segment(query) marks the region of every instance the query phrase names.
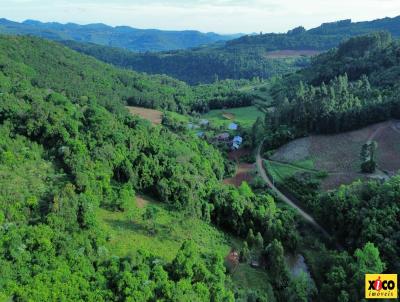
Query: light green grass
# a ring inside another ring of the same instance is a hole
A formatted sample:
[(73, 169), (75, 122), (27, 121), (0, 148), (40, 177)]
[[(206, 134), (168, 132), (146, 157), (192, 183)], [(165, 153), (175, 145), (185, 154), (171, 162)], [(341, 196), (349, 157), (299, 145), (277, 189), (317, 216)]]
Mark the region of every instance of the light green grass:
[[(139, 208), (134, 201), (132, 203), (125, 212), (114, 212), (103, 209), (98, 209), (97, 214), (97, 220), (101, 228), (108, 235), (107, 249), (113, 254), (121, 257), (135, 254), (139, 249), (148, 250), (151, 254), (169, 261), (173, 260), (182, 244), (184, 240), (191, 239), (197, 244), (200, 252), (204, 254), (215, 255), (225, 258), (232, 247), (241, 248), (241, 240), (237, 239), (226, 234), (203, 221), (196, 218), (185, 216), (181, 213), (168, 210), (165, 205), (146, 197), (140, 200), (143, 207)], [(272, 290), (269, 282), (267, 273), (261, 269), (253, 269), (247, 264), (240, 264), (232, 276), (232, 289), (254, 289), (271, 296)], [(156, 207), (157, 211), (155, 222), (157, 232), (154, 236), (149, 233), (148, 228), (151, 222), (143, 220), (142, 215), (148, 206)]]
[(307, 160), (298, 161), (291, 163), (293, 164), (288, 164), (277, 162), (265, 160), (265, 163), (269, 173), (274, 179), (275, 181), (282, 182), (286, 178), (293, 176), (298, 172), (302, 172), (317, 173), (318, 171), (314, 169), (314, 161), (311, 159), (305, 159)]
[(167, 111), (165, 112), (173, 118), (180, 122), (187, 123), (191, 122), (190, 121), (190, 117), (185, 115), (180, 114), (175, 112), (169, 111)]
[(152, 235), (148, 230), (151, 222), (143, 220), (142, 215), (145, 211), (147, 205), (143, 208), (138, 208), (134, 203), (124, 212), (113, 212), (103, 209), (98, 210), (97, 215), (98, 221), (102, 228), (110, 237), (107, 247), (111, 253), (120, 256), (125, 256), (134, 253), (140, 249), (144, 249), (159, 257), (169, 261), (173, 259), (184, 241), (191, 238), (198, 246), (201, 253), (208, 254), (216, 254), (224, 258), (229, 252), (232, 244), (234, 240), (222, 232), (203, 221), (192, 217), (186, 217), (181, 213), (167, 210), (163, 204), (151, 202), (151, 205), (155, 207), (158, 211), (155, 218), (156, 234)]
[[(264, 118), (264, 113), (255, 106), (250, 106), (246, 107), (234, 108), (226, 109), (212, 110), (206, 114), (201, 117), (208, 119), (215, 124), (219, 126), (219, 125), (228, 126), (232, 122), (239, 123), (242, 127), (247, 128), (251, 127), (258, 117)], [(224, 117), (223, 114), (224, 112), (233, 114), (235, 116), (234, 119), (230, 120)]]
[(260, 269), (255, 269), (251, 267), (251, 266), (247, 264), (241, 263), (236, 270), (232, 275), (232, 279), (235, 285), (239, 288), (246, 290), (250, 289), (255, 291), (259, 291), (268, 295), (268, 297), (273, 297), (273, 290), (269, 278), (267, 274), (264, 270)]

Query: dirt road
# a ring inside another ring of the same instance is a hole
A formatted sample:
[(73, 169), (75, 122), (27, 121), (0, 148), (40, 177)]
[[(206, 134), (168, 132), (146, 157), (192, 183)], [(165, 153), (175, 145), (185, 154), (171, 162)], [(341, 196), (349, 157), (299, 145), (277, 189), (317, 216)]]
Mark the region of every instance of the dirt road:
[(264, 141), (262, 141), (257, 150), (256, 161), (257, 168), (259, 172), (261, 177), (274, 192), (278, 197), (281, 200), (293, 208), (297, 211), (299, 215), (312, 225), (324, 235), (328, 238), (331, 238), (328, 232), (316, 222), (314, 218), (300, 208), (296, 203), (286, 196), (273, 184), (271, 180), (268, 176), (266, 172), (263, 164), (263, 160), (261, 156), (261, 148)]

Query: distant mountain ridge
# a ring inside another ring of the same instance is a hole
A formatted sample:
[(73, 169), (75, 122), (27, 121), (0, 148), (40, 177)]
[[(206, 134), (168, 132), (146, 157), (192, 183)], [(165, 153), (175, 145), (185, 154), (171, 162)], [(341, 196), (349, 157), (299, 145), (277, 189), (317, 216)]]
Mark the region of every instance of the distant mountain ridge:
[(139, 52), (154, 51), (162, 51), (184, 49), (195, 47), (220, 41), (225, 41), (239, 37), (243, 34), (223, 35), (212, 33), (203, 33), (195, 30), (175, 31), (168, 31), (153, 29), (139, 29), (126, 26), (119, 26), (113, 27), (101, 23), (82, 25), (71, 23), (62, 24), (57, 22), (49, 22), (45, 23), (34, 20), (27, 20), (21, 23), (8, 20), (4, 18), (0, 20), (0, 33), (7, 34), (30, 35), (57, 41), (68, 40), (93, 43), (105, 46), (117, 47)]
[(318, 27), (308, 30), (301, 26), (284, 33), (278, 34), (274, 33), (244, 36), (230, 41), (190, 49), (153, 53), (146, 53), (136, 54), (128, 51), (91, 44), (74, 42), (64, 43), (69, 47), (109, 63), (122, 67), (153, 74), (165, 74), (192, 84), (213, 82), (217, 79), (250, 79), (254, 77), (267, 78), (276, 75), (280, 75), (294, 71), (308, 65), (310, 56), (323, 51), (336, 47), (341, 43), (352, 37), (378, 31), (389, 31), (394, 38), (400, 38), (400, 16), (393, 18), (386, 18), (354, 23), (350, 20), (345, 20), (329, 23), (325, 23)]
[(304, 27), (300, 26), (288, 31), (287, 33), (271, 33), (256, 35), (246, 35), (234, 40), (226, 42), (226, 48), (233, 48), (261, 46), (267, 51), (282, 50), (315, 50), (324, 51), (335, 47), (345, 40), (355, 36), (367, 34), (376, 31), (386, 31), (396, 38), (400, 38), (400, 16), (389, 18), (378, 19), (370, 21), (354, 22), (350, 19), (342, 20), (328, 23), (324, 23), (317, 27), (307, 30)]

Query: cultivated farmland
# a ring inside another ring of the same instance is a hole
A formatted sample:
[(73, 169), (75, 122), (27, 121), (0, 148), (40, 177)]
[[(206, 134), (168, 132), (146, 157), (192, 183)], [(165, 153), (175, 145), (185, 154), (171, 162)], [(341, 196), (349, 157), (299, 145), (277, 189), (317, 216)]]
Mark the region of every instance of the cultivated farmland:
[(132, 115), (138, 115), (154, 124), (161, 124), (162, 120), (163, 113), (157, 110), (144, 108), (141, 107), (127, 106), (127, 108)]
[[(270, 159), (274, 162), (284, 163), (292, 165), (292, 171), (297, 163), (307, 161), (311, 163), (314, 170), (327, 172), (328, 176), (323, 182), (323, 189), (331, 189), (343, 184), (347, 184), (357, 179), (363, 179), (367, 177), (384, 178), (392, 175), (400, 169), (400, 122), (395, 120), (377, 124), (361, 129), (344, 133), (332, 135), (313, 135), (308, 137), (295, 140), (283, 146), (276, 151)], [(360, 173), (360, 153), (362, 145), (371, 140), (378, 142), (377, 157), (378, 171), (371, 175), (367, 175)]]

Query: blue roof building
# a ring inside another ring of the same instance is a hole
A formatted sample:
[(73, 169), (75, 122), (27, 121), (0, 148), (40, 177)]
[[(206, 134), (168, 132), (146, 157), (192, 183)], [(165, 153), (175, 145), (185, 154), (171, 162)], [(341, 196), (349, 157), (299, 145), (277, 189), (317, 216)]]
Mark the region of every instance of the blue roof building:
[(229, 124), (228, 129), (231, 130), (237, 130), (238, 128), (238, 124), (234, 123), (230, 123), (232, 124)]
[(243, 141), (243, 138), (240, 136), (235, 136), (232, 141), (232, 149), (236, 150), (239, 149)]

